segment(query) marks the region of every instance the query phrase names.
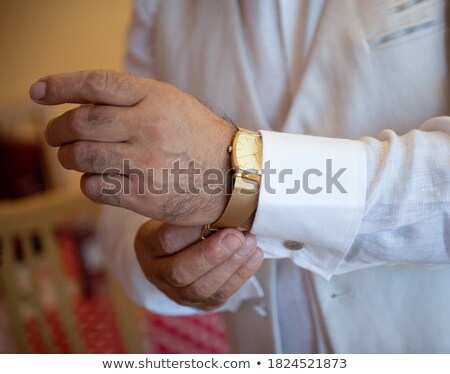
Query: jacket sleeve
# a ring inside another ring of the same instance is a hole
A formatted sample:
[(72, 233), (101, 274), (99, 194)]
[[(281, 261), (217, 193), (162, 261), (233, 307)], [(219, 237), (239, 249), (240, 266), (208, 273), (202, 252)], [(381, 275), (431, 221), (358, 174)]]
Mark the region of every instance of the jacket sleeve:
[[(295, 263), (328, 279), (333, 275), (378, 265), (404, 263), (430, 265), (450, 264), (450, 117), (438, 117), (428, 121), (418, 129), (400, 136), (389, 130), (383, 131), (378, 138), (363, 138), (359, 140), (347, 140), (263, 132), (263, 152), (264, 172), (258, 207), (252, 230), (267, 257), (283, 258), (288, 256)], [(295, 251), (290, 249), (293, 241), (301, 243), (293, 247), (304, 247)]]

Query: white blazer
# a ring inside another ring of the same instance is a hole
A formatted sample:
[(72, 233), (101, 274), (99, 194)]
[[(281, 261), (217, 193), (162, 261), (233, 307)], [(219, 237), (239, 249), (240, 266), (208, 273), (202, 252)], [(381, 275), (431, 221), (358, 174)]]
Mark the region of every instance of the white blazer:
[[(276, 130), (298, 135), (275, 134), (264, 117), (246, 52), (237, 1), (165, 0), (160, 2), (136, 2), (136, 14), (131, 30), (127, 66), (132, 72), (170, 82), (221, 109), (243, 127), (263, 130), (264, 160), (271, 160), (275, 165), (301, 171), (303, 160), (324, 160), (329, 158), (346, 168), (346, 187), (349, 193), (338, 196), (291, 196), (285, 193), (270, 194), (262, 190), (253, 230), (267, 258), (290, 258), (296, 264), (309, 270), (309, 296), (316, 306), (315, 323), (321, 352), (351, 353), (362, 352), (450, 352), (450, 121), (448, 117), (450, 105), (446, 41), (445, 4), (443, 0), (410, 1), (388, 0), (337, 0), (327, 2), (303, 73), (293, 81), (294, 101), (284, 126)], [(230, 300), (229, 310), (239, 310), (226, 318), (234, 351), (256, 353), (281, 351), (274, 281), (276, 277), (274, 260), (267, 260), (259, 274)], [(129, 218), (129, 234), (118, 237), (104, 224), (106, 248), (111, 267), (134, 298), (154, 311), (173, 315), (193, 312), (174, 305), (146, 283), (130, 250), (136, 224)], [(289, 66), (296, 65), (295, 25), (297, 21), (291, 0), (280, 0), (281, 16)], [(303, 249), (293, 252), (284, 246), (286, 239), (303, 243)], [(113, 223), (112, 215), (108, 214), (104, 222)]]

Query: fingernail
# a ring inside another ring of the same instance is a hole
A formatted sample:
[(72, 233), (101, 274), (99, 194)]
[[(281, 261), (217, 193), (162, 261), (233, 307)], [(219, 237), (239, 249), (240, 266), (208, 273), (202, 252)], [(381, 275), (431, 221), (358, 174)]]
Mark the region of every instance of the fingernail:
[(247, 262), (246, 265), (249, 267), (253, 267), (259, 263), (260, 263), (261, 260), (263, 256), (263, 252), (261, 250), (257, 249)]
[(232, 234), (228, 234), (222, 241), (222, 243), (228, 251), (233, 251), (239, 248), (242, 244), (241, 240), (236, 236)]
[(46, 82), (44, 81), (39, 81), (34, 83), (31, 87), (29, 92), (30, 96), (33, 100), (41, 100), (45, 98), (46, 92)]

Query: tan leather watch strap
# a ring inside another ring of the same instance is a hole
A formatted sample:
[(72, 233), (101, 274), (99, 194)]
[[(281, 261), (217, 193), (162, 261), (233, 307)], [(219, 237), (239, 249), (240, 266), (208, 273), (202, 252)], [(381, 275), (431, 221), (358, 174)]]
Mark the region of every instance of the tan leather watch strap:
[(215, 230), (227, 227), (240, 227), (244, 225), (248, 219), (256, 209), (258, 203), (259, 191), (259, 183), (253, 180), (244, 178), (239, 175), (234, 178), (234, 185), (231, 197), (225, 210), (219, 219), (213, 223), (209, 225), (208, 229)]

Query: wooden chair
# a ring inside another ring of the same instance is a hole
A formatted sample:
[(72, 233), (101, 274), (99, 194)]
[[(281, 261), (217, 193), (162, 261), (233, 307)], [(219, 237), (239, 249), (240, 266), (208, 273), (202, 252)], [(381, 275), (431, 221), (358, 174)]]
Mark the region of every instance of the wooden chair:
[[(64, 223), (86, 215), (96, 218), (98, 206), (92, 203), (78, 191), (63, 190), (44, 193), (8, 202), (0, 202), (0, 291), (4, 296), (12, 335), (16, 343), (17, 352), (32, 352), (23, 319), (23, 304), (32, 309), (46, 353), (58, 353), (58, 348), (51, 331), (39, 287), (39, 263), (44, 259), (48, 265), (56, 297), (56, 305), (71, 353), (82, 353), (87, 351), (81, 337), (69, 296), (66, 288), (67, 282), (59, 256), (56, 230)], [(140, 353), (142, 349), (141, 341), (136, 322), (137, 318), (133, 315), (135, 308), (115, 284), (108, 282), (109, 286), (113, 288), (111, 293), (117, 321), (127, 351), (131, 353)], [(18, 268), (27, 273), (31, 289), (24, 293), (20, 283)], [(40, 244), (40, 250), (36, 251), (34, 243), (37, 239)], [(21, 257), (17, 256), (17, 246), (21, 249)]]

